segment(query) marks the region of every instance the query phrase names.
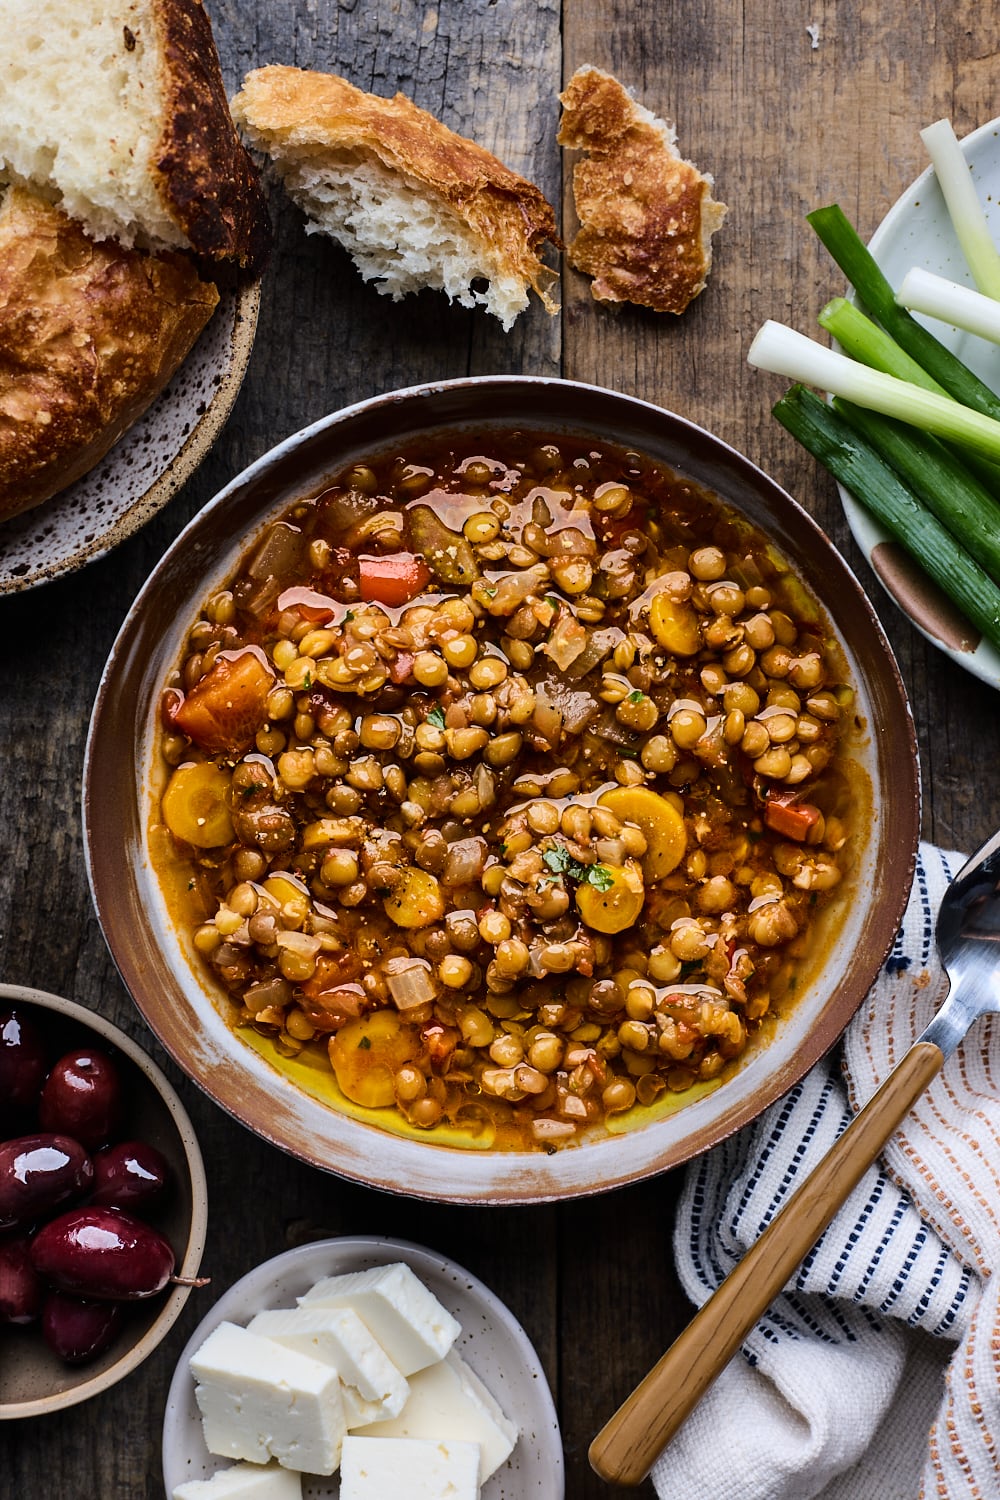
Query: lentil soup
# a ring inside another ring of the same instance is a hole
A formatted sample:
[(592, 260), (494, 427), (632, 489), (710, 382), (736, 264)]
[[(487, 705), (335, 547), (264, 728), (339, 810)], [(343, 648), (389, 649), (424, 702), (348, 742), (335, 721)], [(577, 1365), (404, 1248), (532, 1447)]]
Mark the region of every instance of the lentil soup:
[(843, 654), (820, 607), (781, 555), (746, 518), (664, 464), (606, 444), (512, 432), (422, 442), (351, 467), (272, 523), (225, 587), (208, 598), (161, 697), (159, 746), (164, 782), (150, 844), (173, 909), (209, 974), (229, 997), (232, 1025), (306, 1087), (384, 1126), (453, 1144), (550, 1151), (600, 1129), (615, 1130), (717, 1085), (803, 987), (844, 890), (865, 805), (850, 751), (855, 701)]

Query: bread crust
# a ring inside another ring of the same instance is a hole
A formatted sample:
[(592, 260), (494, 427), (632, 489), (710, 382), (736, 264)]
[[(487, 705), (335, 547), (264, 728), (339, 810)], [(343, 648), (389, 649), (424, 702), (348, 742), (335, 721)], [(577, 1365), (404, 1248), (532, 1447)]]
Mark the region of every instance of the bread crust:
[(201, 280), (188, 257), (170, 253), (154, 256), (109, 242), (95, 243), (60, 210), (22, 187), (10, 188), (0, 210), (0, 519), (6, 519), (47, 501), (92, 468), (161, 391), (189, 351), (219, 301), (216, 286)]
[(266, 146), (267, 138), (277, 145), (316, 150), (319, 161), (323, 152), (368, 154), (388, 169), (412, 180), (428, 195), (444, 202), (478, 238), (493, 248), (499, 270), (530, 285), (550, 312), (558, 309), (546, 290), (556, 274), (540, 260), (539, 252), (546, 241), (559, 245), (553, 210), (539, 189), (476, 143), (456, 133), (400, 93), (387, 99), (361, 91), (339, 76), (273, 64), (249, 73), (232, 105), (234, 115)]
[(159, 45), (164, 64), (162, 80), (164, 126), (154, 157), (153, 172), (166, 210), (186, 235), (195, 253), (214, 261), (232, 259), (248, 272), (259, 273), (266, 260), (270, 239), (269, 220), (257, 170), (239, 138), (233, 122), (211, 24), (201, 0), (154, 0), (151, 11), (159, 30)]
[(573, 189), (580, 230), (567, 249), (573, 267), (592, 277), (591, 293), (598, 301), (632, 303), (679, 315), (704, 288), (712, 263), (711, 236), (721, 225), (727, 209), (712, 198), (713, 179), (679, 156), (671, 130), (641, 107), (615, 77), (595, 68), (579, 68), (559, 97), (563, 108), (557, 139), (562, 146), (584, 150), (588, 155), (574, 166)]

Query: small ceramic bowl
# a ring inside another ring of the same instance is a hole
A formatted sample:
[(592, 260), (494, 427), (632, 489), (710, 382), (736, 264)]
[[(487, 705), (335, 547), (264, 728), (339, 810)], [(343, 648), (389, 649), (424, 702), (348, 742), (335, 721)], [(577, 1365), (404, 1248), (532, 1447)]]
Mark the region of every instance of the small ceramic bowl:
[[(519, 1438), (509, 1458), (483, 1485), (482, 1500), (562, 1500), (565, 1485), (562, 1442), (552, 1395), (536, 1351), (512, 1312), (480, 1281), (456, 1263), (434, 1251), (403, 1241), (379, 1236), (343, 1238), (316, 1242), (288, 1251), (252, 1269), (223, 1294), (196, 1329), (181, 1356), (168, 1394), (163, 1433), (163, 1475), (167, 1493), (186, 1480), (205, 1479), (228, 1462), (206, 1452), (189, 1360), (215, 1327), (224, 1320), (245, 1325), (259, 1310), (295, 1307), (296, 1298), (323, 1277), (365, 1270), (375, 1266), (405, 1262), (458, 1321), (462, 1329), (454, 1349), (477, 1374), (509, 1420), (518, 1426)], [(336, 1500), (339, 1488), (336, 1478), (305, 1478), (305, 1500)]]
[[(599, 388), (544, 378), (482, 377), (395, 392), (341, 411), (294, 435), (239, 476), (194, 519), (158, 565), (130, 611), (105, 669), (91, 723), (84, 777), (84, 822), (89, 875), (99, 921), (125, 983), (153, 1030), (181, 1067), (222, 1106), (265, 1139), (307, 1162), (377, 1187), (442, 1201), (514, 1204), (578, 1196), (634, 1182), (686, 1160), (743, 1125), (788, 1090), (837, 1039), (873, 982), (892, 944), (910, 890), (919, 828), (919, 788), (913, 723), (895, 662), (871, 605), (839, 553), (802, 508), (752, 463), (708, 432), (655, 406)], [(859, 815), (857, 866), (840, 926), (801, 986), (803, 992), (763, 1045), (754, 1045), (720, 1086), (642, 1123), (554, 1152), (508, 1152), (437, 1145), (432, 1132), (417, 1139), (399, 1136), (311, 1096), (243, 1042), (228, 1019), (229, 1005), (172, 919), (147, 843), (154, 816), (160, 693), (204, 601), (230, 577), (242, 555), (296, 497), (317, 493), (349, 464), (437, 433), (475, 444), (512, 428), (537, 433), (541, 442), (569, 435), (644, 453), (719, 496), (764, 531), (824, 608), (843, 649), (856, 694), (857, 742), (852, 751), (870, 792)]]
[[(207, 1223), (207, 1188), (200, 1149), (190, 1120), (174, 1089), (154, 1062), (119, 1028), (79, 1004), (35, 989), (0, 984), (0, 1009), (15, 1008), (38, 1026), (49, 1045), (52, 1062), (69, 1049), (88, 1043), (102, 1047), (115, 1060), (123, 1083), (128, 1136), (156, 1146), (171, 1168), (171, 1189), (163, 1207), (148, 1219), (169, 1241), (176, 1252), (178, 1277), (195, 1278), (204, 1248)], [(125, 1378), (153, 1352), (179, 1316), (192, 1288), (174, 1284), (159, 1296), (131, 1304), (125, 1323), (111, 1347), (90, 1363), (72, 1367), (47, 1348), (37, 1324), (3, 1327), (0, 1366), (0, 1419), (31, 1417), (55, 1412), (89, 1399)]]

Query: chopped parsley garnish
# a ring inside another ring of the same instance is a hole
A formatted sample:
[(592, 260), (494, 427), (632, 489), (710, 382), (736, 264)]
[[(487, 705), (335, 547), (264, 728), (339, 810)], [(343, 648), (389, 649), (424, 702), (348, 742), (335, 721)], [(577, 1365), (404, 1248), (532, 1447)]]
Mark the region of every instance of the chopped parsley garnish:
[(566, 846), (562, 844), (554, 844), (542, 854), (543, 861), (556, 876), (565, 875), (582, 883), (589, 883), (602, 892), (611, 888), (614, 883), (614, 878), (610, 870), (603, 864), (586, 865), (574, 858)]
[(372, 1045), (371, 1040), (368, 1036), (362, 1036), (357, 1044), (359, 1050), (370, 1050)]
[(445, 728), (445, 717), (444, 710), (438, 705), (431, 709), (427, 715), (426, 721), (441, 729)]
[(629, 693), (627, 701), (632, 704), (637, 704), (641, 702), (645, 695), (641, 690), (636, 689)]

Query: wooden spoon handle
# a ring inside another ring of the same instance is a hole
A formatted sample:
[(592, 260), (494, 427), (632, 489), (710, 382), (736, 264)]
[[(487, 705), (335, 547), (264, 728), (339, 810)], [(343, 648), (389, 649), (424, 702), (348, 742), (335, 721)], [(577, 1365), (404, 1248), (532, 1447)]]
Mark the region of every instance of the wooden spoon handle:
[(622, 1485), (637, 1485), (645, 1478), (658, 1455), (787, 1282), (892, 1133), (944, 1063), (942, 1053), (933, 1043), (916, 1042), (743, 1258), (694, 1317), (679, 1337), (595, 1437), (588, 1452), (592, 1467), (605, 1480)]

